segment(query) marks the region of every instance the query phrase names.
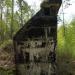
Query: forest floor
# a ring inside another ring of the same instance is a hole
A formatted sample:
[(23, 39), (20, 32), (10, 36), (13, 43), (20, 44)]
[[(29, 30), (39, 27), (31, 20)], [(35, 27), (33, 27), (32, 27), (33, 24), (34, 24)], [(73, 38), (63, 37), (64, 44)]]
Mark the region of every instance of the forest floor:
[(4, 68), (5, 69), (9, 69), (14, 67), (14, 59), (13, 46), (12, 44), (7, 44), (7, 45), (1, 48), (0, 49), (0, 67)]
[(6, 41), (8, 42), (4, 42), (1, 46), (0, 44), (0, 75), (14, 75), (15, 68), (14, 59), (13, 45), (10, 41)]
[(68, 55), (70, 54), (64, 54), (62, 55), (57, 57), (57, 72), (58, 74), (56, 75), (75, 75), (75, 59), (70, 56)]

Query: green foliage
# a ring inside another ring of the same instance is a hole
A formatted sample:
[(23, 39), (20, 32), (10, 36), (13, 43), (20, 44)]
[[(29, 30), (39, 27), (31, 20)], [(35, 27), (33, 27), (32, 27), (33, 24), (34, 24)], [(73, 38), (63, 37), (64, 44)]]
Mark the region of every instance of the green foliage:
[[(14, 59), (13, 56), (12, 48), (13, 50), (13, 46), (12, 43), (13, 43), (11, 38), (11, 34), (13, 37), (15, 34), (22, 26), (21, 20), (23, 20), (23, 24), (25, 24), (28, 20), (34, 13), (34, 12), (28, 4), (23, 0), (22, 1), (22, 8), (21, 6), (20, 8), (21, 4), (19, 4), (19, 2), (20, 1), (22, 0), (19, 0), (19, 1), (18, 0), (0, 0), (0, 54), (2, 55), (0, 61), (8, 61), (9, 63), (8, 58), (9, 56), (10, 58), (9, 60), (12, 62)], [(4, 65), (0, 66), (0, 71), (0, 75), (14, 75), (14, 73), (12, 69), (9, 69), (1, 68), (3, 66), (4, 68), (5, 64), (7, 63), (4, 64), (3, 62)], [(11, 67), (12, 67), (15, 65), (11, 63), (12, 64)], [(17, 5), (17, 11), (15, 8)], [(12, 59), (11, 61), (11, 56), (12, 58), (13, 60)], [(8, 63), (7, 64), (10, 66)], [(16, 1), (18, 1), (17, 3)]]
[[(73, 19), (71, 23), (69, 25), (65, 25), (65, 32), (64, 34), (64, 30), (63, 26), (60, 27), (58, 31), (58, 49), (61, 53), (62, 51), (63, 49), (63, 52), (68, 51), (66, 52), (71, 53), (74, 55), (75, 55), (75, 50), (74, 52), (75, 46), (75, 19)], [(65, 33), (65, 37), (64, 35)], [(64, 51), (64, 50), (65, 50), (66, 51)]]
[(6, 69), (0, 68), (0, 75), (14, 75), (14, 71), (11, 69)]
[[(17, 31), (22, 27), (22, 23), (25, 24), (32, 15), (33, 17), (34, 12), (33, 8), (32, 10), (31, 8), (24, 0), (20, 1), (22, 0), (16, 0), (17, 2), (16, 1), (17, 6), (16, 4), (18, 10), (14, 10), (16, 11), (12, 13), (12, 8), (13, 10), (12, 5), (12, 0), (4, 0), (0, 1), (0, 48), (4, 48), (4, 47), (12, 42), (10, 39), (12, 38), (10, 38), (11, 34), (11, 27), (12, 29), (12, 35), (14, 36)], [(72, 70), (70, 69), (74, 69), (71, 67), (75, 66), (75, 65), (70, 64), (71, 62), (75, 60), (75, 18), (74, 18), (71, 23), (65, 26), (65, 37), (64, 34), (64, 28), (62, 25), (58, 30), (58, 37), (57, 42), (58, 40), (57, 53), (57, 60), (59, 71), (60, 71), (58, 75), (69, 75), (70, 72), (68, 72)], [(0, 69), (0, 75), (13, 75), (13, 70), (5, 70), (1, 68)], [(13, 16), (13, 25), (12, 22), (12, 14)], [(68, 3), (69, 0), (65, 1)], [(21, 3), (22, 1), (22, 5)], [(62, 66), (62, 70), (61, 68)]]
[[(32, 10), (30, 6), (23, 0), (22, 1), (22, 7), (21, 8), (21, 3), (18, 1), (20, 1), (22, 0), (15, 0), (17, 1), (13, 0), (1, 0), (0, 3), (0, 44), (7, 40), (11, 39), (11, 34), (12, 36), (13, 37), (18, 30), (27, 22), (25, 21), (29, 21), (28, 20), (32, 15)], [(18, 10), (15, 9), (15, 6), (17, 6), (17, 8)], [(21, 10), (22, 8), (22, 12)], [(12, 11), (13, 9), (13, 13)], [(15, 4), (16, 2), (16, 5)]]
[(6, 7), (13, 7), (11, 5), (12, 1), (10, 0), (5, 0), (5, 3)]
[[(62, 26), (59, 28), (58, 33), (58, 40), (57, 53), (57, 57), (58, 71), (58, 75), (72, 75), (70, 74), (75, 75), (75, 71), (74, 73), (75, 67), (74, 68), (75, 64), (74, 62), (75, 60), (75, 19), (73, 19), (71, 23), (67, 25), (65, 25), (65, 33), (64, 32), (64, 27)], [(63, 35), (65, 34), (65, 36)], [(62, 67), (62, 68), (61, 69), (61, 67)]]
[(7, 45), (12, 43), (12, 40), (5, 40), (4, 42), (0, 44), (0, 48), (3, 48), (7, 46)]

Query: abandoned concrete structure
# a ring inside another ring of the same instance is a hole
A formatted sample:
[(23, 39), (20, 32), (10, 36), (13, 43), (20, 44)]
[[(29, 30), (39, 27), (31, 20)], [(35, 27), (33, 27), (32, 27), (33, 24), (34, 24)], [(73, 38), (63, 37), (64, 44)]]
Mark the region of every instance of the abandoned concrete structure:
[(14, 37), (14, 45), (15, 57), (16, 71), (16, 75), (56, 75), (55, 66), (55, 62), (56, 58), (55, 51), (57, 39), (57, 14), (59, 9), (62, 2), (62, 0), (44, 0), (41, 5), (41, 7), (40, 11), (37, 12), (36, 15), (35, 15), (20, 29)]

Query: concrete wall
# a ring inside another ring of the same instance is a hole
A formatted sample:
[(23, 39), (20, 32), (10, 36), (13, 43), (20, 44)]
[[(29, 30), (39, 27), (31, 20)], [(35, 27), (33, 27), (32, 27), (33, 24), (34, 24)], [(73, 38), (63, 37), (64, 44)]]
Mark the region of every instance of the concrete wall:
[[(53, 72), (54, 74), (54, 69), (52, 63), (50, 63), (48, 59), (50, 51), (51, 52), (53, 52), (54, 48), (54, 44), (53, 40), (48, 40), (42, 41), (38, 40), (40, 41), (29, 40), (31, 41), (24, 41), (22, 45), (18, 44), (20, 45), (17, 45), (17, 56), (18, 54), (17, 58), (18, 56), (18, 61), (24, 61), (17, 64), (19, 72), (20, 75), (52, 75)], [(22, 56), (19, 55), (23, 54), (22, 55)], [(26, 62), (27, 61), (29, 62)]]

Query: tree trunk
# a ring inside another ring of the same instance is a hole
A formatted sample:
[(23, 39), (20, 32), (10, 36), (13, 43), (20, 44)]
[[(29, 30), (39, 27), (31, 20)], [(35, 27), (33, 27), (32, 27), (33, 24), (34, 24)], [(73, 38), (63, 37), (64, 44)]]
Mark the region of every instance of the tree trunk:
[(4, 37), (4, 33), (3, 35), (4, 31), (3, 33), (2, 22), (2, 18), (3, 16), (2, 11), (3, 13), (2, 1), (0, 1), (0, 5), (1, 15), (0, 17), (1, 21), (0, 25), (1, 23), (1, 30), (0, 28), (1, 32), (1, 41), (3, 41)]
[(14, 0), (12, 0), (12, 12), (11, 23), (11, 29), (10, 27), (11, 31), (10, 29), (11, 33), (10, 35), (12, 36), (10, 36), (12, 40), (13, 36), (13, 30), (14, 18), (13, 19), (14, 15)]

